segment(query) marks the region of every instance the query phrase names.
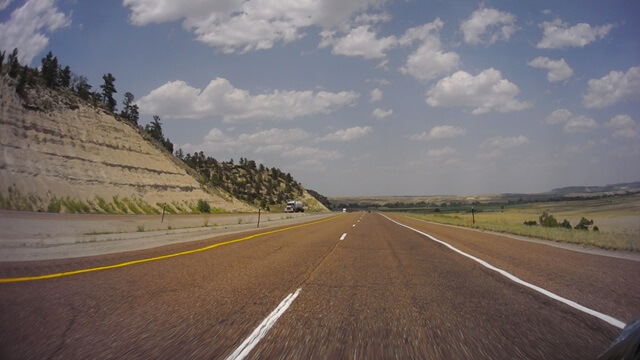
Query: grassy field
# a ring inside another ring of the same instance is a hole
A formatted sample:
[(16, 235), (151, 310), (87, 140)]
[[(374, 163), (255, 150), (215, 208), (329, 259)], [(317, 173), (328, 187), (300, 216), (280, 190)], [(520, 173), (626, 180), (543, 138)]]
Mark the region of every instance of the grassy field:
[[(406, 215), (425, 220), (462, 226), (473, 227), (486, 230), (509, 233), (543, 239), (588, 245), (608, 249), (635, 251), (640, 251), (640, 195), (632, 195), (601, 199), (527, 204), (506, 207), (505, 210), (477, 212), (475, 216), (475, 224), (472, 224), (472, 213), (465, 212), (441, 214), (425, 214), (407, 213)], [(544, 210), (552, 215), (561, 223), (565, 218), (574, 226), (578, 223), (581, 217), (594, 220), (594, 225), (599, 227), (599, 232), (572, 229), (556, 228), (547, 228), (539, 226), (524, 226), (524, 221), (537, 221)]]

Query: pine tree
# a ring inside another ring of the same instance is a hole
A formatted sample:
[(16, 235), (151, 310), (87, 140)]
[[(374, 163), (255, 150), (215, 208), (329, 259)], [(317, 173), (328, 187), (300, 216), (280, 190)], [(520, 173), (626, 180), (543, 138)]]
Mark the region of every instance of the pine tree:
[(152, 122), (146, 125), (145, 127), (145, 131), (150, 134), (153, 138), (161, 142), (165, 141), (164, 140), (162, 129), (161, 119), (158, 115), (154, 115), (153, 118)]
[(58, 82), (59, 80), (59, 85), (65, 88), (69, 88), (70, 87), (71, 79), (71, 71), (69, 66), (65, 66), (60, 72), (59, 70), (59, 75)]
[(15, 79), (15, 78), (18, 74), (19, 68), (18, 53), (18, 49), (14, 48), (13, 52), (9, 55), (8, 59), (9, 71), (8, 73), (10, 77)]
[(41, 70), (42, 76), (47, 86), (52, 88), (58, 85), (58, 60), (53, 55), (51, 50), (45, 57), (41, 59)]
[(120, 116), (138, 125), (139, 115), (139, 110), (138, 106), (134, 102), (134, 95), (130, 92), (126, 92), (124, 95), (124, 99), (123, 104), (124, 106)]
[(74, 76), (73, 81), (74, 84), (72, 88), (78, 95), (81, 98), (88, 101), (91, 95), (91, 85), (88, 84), (87, 79), (86, 77), (82, 76)]
[(114, 83), (116, 79), (114, 77), (111, 73), (103, 75), (104, 84), (100, 86), (102, 90), (102, 95), (103, 103), (106, 107), (107, 110), (111, 112), (115, 112), (117, 103), (113, 96), (114, 93), (117, 93)]
[(28, 70), (27, 66), (24, 66), (22, 71), (20, 77), (16, 86), (16, 93), (23, 97), (26, 95), (25, 87), (26, 87), (28, 76)]

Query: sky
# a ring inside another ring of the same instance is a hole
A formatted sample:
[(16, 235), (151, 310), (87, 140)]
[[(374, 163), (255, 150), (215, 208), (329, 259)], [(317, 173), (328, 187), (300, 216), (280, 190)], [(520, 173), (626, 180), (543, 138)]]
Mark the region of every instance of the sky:
[(132, 0), (116, 1), (48, 0), (0, 0), (0, 50), (18, 48), (21, 63), (36, 67), (49, 50), (76, 74), (86, 76), (95, 91), (106, 73), (114, 74), (119, 109), (125, 92), (133, 93), (141, 112), (140, 124), (147, 124), (155, 114), (161, 117), (165, 136), (186, 153), (202, 152), (219, 160), (246, 158), (289, 172), (306, 187), (327, 196), (452, 195), (544, 192), (562, 186), (600, 185), (640, 180), (640, 11), (640, 2), (634, 0), (590, 1), (542, 1), (278, 0)]

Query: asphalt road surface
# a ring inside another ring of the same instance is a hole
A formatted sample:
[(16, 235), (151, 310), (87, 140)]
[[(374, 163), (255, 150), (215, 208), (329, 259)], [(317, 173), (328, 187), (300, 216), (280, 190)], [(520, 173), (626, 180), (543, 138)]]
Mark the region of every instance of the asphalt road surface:
[[(31, 262), (0, 263), (0, 311), (0, 359), (162, 358), (167, 359), (283, 358), (360, 359), (391, 358), (454, 359), (596, 359), (620, 333), (622, 327), (640, 314), (640, 262), (588, 254), (476, 232), (442, 226), (394, 215), (388, 215), (409, 229), (377, 213), (352, 213), (288, 228), (251, 238), (240, 234), (152, 249), (85, 258)], [(416, 229), (454, 247), (458, 252), (412, 229)], [(574, 302), (584, 307), (569, 305), (558, 298)], [(37, 276), (57, 274), (43, 280)]]

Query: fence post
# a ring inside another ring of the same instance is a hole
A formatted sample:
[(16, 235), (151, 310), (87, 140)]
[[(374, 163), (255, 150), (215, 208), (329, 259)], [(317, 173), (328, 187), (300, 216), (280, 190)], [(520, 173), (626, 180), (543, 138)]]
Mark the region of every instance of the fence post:
[(165, 201), (163, 208), (161, 223), (163, 223), (165, 212), (166, 207), (166, 203)]
[(258, 219), (257, 224), (257, 228), (259, 228), (260, 222), (260, 218), (261, 210), (259, 207)]

